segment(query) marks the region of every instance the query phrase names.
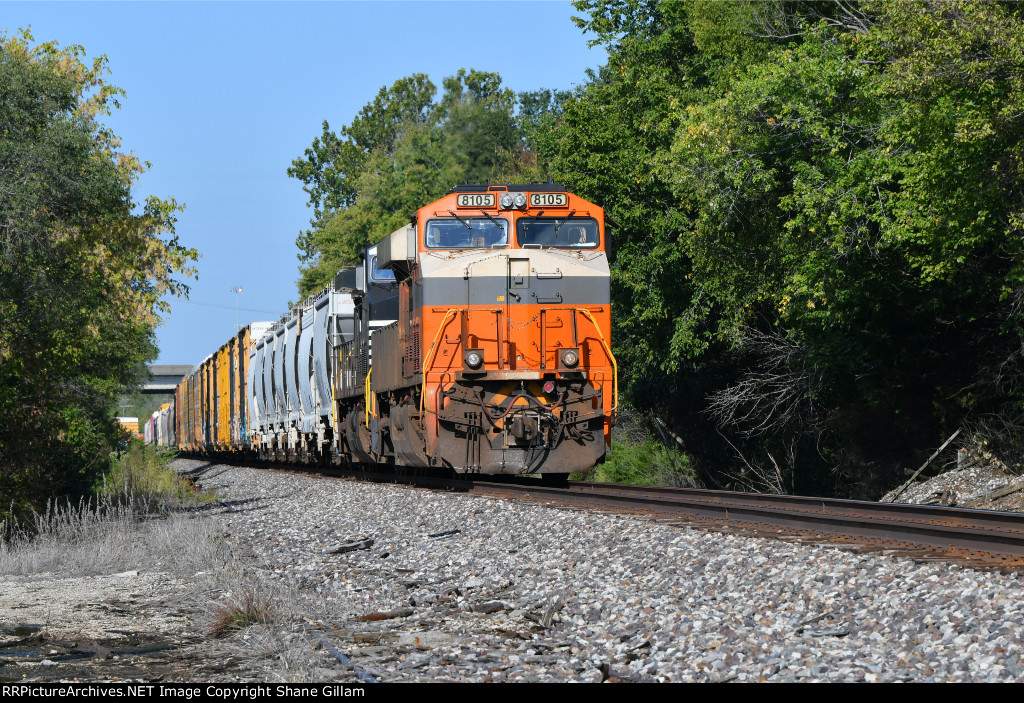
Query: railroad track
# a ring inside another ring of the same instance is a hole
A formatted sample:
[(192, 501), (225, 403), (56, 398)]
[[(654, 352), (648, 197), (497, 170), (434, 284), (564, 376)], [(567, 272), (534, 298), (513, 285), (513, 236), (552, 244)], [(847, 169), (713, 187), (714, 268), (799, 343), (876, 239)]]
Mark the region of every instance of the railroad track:
[(570, 482), (565, 488), (479, 480), (473, 482), (473, 492), (557, 502), (563, 504), (615, 509), (667, 518), (668, 522), (750, 532), (768, 536), (833, 542), (927, 559), (941, 559), (991, 567), (1024, 568), (1024, 514), (970, 509), (793, 496), (783, 496), (710, 490)]
[(560, 506), (610, 510), (648, 516), (670, 524), (689, 525), (797, 541), (826, 542), (854, 548), (903, 555), (918, 559), (952, 561), (985, 568), (1024, 569), (1024, 514), (972, 509), (735, 492), (729, 491), (574, 482), (561, 486), (545, 485), (537, 479), (510, 477), (443, 478), (382, 472), (355, 472), (338, 469), (315, 470), (276, 464), (266, 468), (308, 472), (349, 478), (552, 503)]

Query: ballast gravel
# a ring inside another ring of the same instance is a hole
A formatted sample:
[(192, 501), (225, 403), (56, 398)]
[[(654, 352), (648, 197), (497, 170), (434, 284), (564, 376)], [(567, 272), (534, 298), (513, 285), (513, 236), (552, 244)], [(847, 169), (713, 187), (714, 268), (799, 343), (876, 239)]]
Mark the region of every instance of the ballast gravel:
[[(635, 517), (554, 508), (532, 503), (221, 465), (179, 458), (174, 466), (222, 497), (222, 524), (235, 549), (250, 554), (277, 578), (299, 585), (309, 598), (336, 613), (329, 640), (367, 675), (382, 681), (1015, 681), (1024, 679), (1024, 585), (1020, 574), (978, 571), (951, 564), (675, 527)], [(339, 666), (338, 678), (355, 681), (354, 673)]]

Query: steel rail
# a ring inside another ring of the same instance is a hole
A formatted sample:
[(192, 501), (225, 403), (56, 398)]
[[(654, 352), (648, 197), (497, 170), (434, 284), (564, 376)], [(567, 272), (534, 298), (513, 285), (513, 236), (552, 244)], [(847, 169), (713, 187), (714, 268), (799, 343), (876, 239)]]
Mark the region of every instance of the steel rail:
[[(756, 506), (770, 505), (777, 508), (786, 508), (802, 512), (883, 520), (975, 528), (982, 528), (1020, 534), (1024, 540), (1024, 514), (978, 509), (864, 501), (784, 495), (757, 494), (716, 490), (616, 485), (615, 489), (637, 495), (676, 495), (685, 499), (713, 503), (718, 502)], [(573, 482), (573, 487), (581, 491), (603, 491), (609, 484)]]
[[(833, 541), (900, 553), (968, 562), (976, 565), (1024, 568), (1024, 514), (965, 508), (886, 503), (800, 496), (745, 493), (715, 490), (575, 482), (556, 487), (528, 477), (464, 475), (453, 477), (427, 475), (415, 470), (395, 472), (393, 467), (375, 467), (367, 472), (344, 468), (259, 462), (261, 468), (387, 483), (400, 483), (424, 488), (466, 492), (505, 498), (538, 500), (564, 505), (614, 510), (658, 517), (712, 529), (740, 530), (771, 537), (801, 536), (816, 541)], [(254, 466), (249, 462), (220, 457), (207, 459), (215, 463)]]
[(827, 536), (906, 547), (910, 545), (960, 557), (973, 554), (999, 562), (1024, 562), (1024, 514), (906, 504), (890, 504), (848, 500), (741, 493), (695, 489), (666, 488), (572, 482), (566, 487), (496, 483), (479, 480), (474, 482), (474, 490), (500, 495), (515, 495), (575, 504), (617, 508), (708, 521), (811, 532)]

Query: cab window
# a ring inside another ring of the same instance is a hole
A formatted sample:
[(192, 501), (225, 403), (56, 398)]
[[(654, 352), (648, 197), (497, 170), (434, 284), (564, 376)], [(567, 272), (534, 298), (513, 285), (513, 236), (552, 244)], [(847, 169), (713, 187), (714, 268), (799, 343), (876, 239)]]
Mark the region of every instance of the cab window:
[(394, 272), (389, 269), (381, 269), (377, 267), (377, 257), (376, 255), (371, 258), (371, 276), (373, 280), (382, 281), (394, 281), (396, 280)]
[(491, 248), (508, 246), (508, 222), (504, 219), (492, 218), (470, 218), (462, 217), (457, 219), (451, 218), (428, 220), (425, 230), (425, 243), (428, 248), (442, 249)]
[(599, 242), (598, 222), (592, 218), (520, 218), (517, 222), (517, 241), (521, 247), (543, 247), (586, 249), (598, 248)]

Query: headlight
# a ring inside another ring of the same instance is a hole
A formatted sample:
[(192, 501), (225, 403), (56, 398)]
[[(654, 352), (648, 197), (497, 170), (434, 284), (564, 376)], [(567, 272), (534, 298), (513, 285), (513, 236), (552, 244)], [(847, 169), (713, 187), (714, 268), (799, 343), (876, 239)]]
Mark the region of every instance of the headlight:
[(483, 363), (483, 358), (482, 353), (477, 350), (469, 350), (465, 356), (465, 361), (466, 365), (472, 368), (477, 368)]
[(579, 356), (577, 350), (569, 349), (562, 352), (562, 364), (566, 367), (575, 367), (579, 362)]
[(526, 195), (521, 192), (516, 194), (513, 198), (514, 203), (516, 208), (522, 208), (526, 205), (527, 201)]
[(501, 194), (499, 198), (499, 204), (502, 209), (509, 209), (513, 207), (513, 199), (512, 195), (506, 192)]

